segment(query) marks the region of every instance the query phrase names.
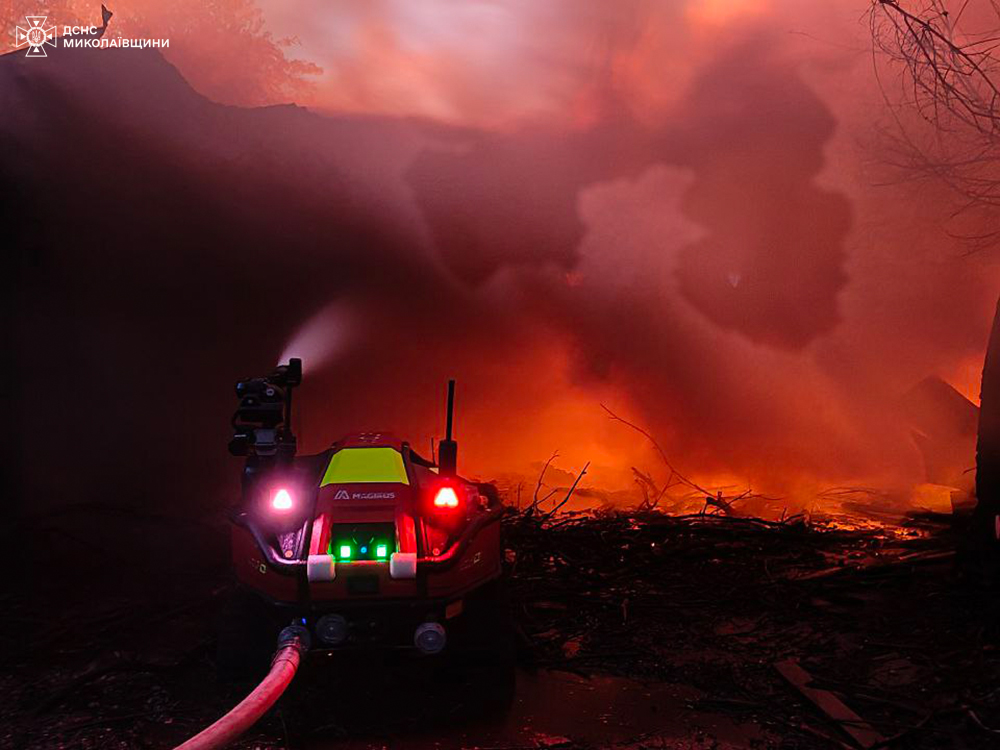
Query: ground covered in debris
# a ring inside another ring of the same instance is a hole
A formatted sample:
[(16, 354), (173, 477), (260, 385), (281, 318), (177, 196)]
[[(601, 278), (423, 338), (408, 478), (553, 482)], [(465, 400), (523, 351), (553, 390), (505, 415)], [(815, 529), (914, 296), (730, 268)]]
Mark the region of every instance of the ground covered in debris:
[[(1000, 599), (987, 578), (969, 573), (959, 543), (965, 532), (952, 516), (913, 516), (888, 524), (796, 517), (779, 523), (721, 515), (672, 516), (653, 511), (547, 515), (529, 509), (505, 520), (511, 603), (517, 628), (518, 664), (502, 675), (386, 655), (310, 660), (278, 708), (237, 746), (245, 748), (426, 747), (544, 747), (817, 748), (831, 747), (980, 748), (1000, 743)], [(168, 748), (209, 723), (241, 697), (240, 689), (215, 680), (213, 617), (228, 589), (225, 525), (120, 512), (112, 507), (86, 507), (7, 528), (6, 550), (23, 550), (28, 572), (22, 583), (3, 593), (0, 746), (15, 748)]]

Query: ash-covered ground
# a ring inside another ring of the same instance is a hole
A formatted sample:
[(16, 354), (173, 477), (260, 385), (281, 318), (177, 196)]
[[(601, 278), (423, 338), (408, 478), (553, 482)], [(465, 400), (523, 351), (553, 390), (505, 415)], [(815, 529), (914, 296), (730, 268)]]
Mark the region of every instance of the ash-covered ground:
[[(948, 516), (919, 516), (849, 528), (841, 521), (793, 518), (780, 523), (723, 516), (674, 517), (647, 511), (552, 516), (513, 511), (505, 523), (510, 599), (516, 625), (517, 663), (487, 670), (465, 664), (371, 653), (309, 659), (277, 707), (236, 748), (678, 747), (683, 748), (987, 747), (997, 742), (1000, 722), (1000, 656), (997, 652), (998, 596), (982, 566), (964, 552), (962, 521)], [(230, 589), (226, 528), (222, 518), (196, 522), (103, 506), (80, 506), (6, 527), (5, 546), (25, 570), (15, 587), (4, 592), (1, 746), (15, 748), (167, 748), (201, 729), (237, 702), (248, 687), (218, 681), (214, 662), (215, 616)]]

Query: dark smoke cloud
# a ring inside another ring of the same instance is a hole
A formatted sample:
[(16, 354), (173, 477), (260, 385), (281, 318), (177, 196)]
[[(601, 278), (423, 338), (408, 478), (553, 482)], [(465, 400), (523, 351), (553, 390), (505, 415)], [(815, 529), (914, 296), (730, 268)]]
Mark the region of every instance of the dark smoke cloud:
[(785, 348), (801, 348), (833, 329), (839, 320), (837, 296), (847, 283), (845, 243), (850, 226), (850, 205), (844, 194), (818, 188), (815, 181), (824, 164), (823, 149), (835, 131), (834, 115), (786, 61), (773, 61), (767, 52), (775, 40), (767, 36), (735, 49), (712, 64), (694, 83), (691, 96), (680, 109), (691, 115), (684, 124), (687, 145), (680, 160), (698, 175), (684, 201), (684, 214), (706, 229), (708, 236), (684, 249), (678, 270), (681, 291), (695, 307), (719, 326), (744, 333), (750, 340)]

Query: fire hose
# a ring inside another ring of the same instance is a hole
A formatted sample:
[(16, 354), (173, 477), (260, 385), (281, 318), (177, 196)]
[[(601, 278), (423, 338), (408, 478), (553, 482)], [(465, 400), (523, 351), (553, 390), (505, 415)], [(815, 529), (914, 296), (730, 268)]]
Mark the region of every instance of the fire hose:
[(283, 629), (279, 635), (277, 647), (268, 673), (253, 691), (229, 712), (201, 732), (175, 748), (175, 750), (217, 750), (226, 746), (245, 732), (269, 710), (285, 691), (297, 672), (302, 656), (309, 648), (309, 631), (300, 625), (292, 625)]

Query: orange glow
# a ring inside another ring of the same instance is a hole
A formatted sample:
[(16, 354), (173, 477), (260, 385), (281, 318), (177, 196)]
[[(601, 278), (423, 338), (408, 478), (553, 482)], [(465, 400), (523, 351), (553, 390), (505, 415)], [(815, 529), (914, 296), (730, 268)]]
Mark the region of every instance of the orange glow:
[(728, 23), (737, 20), (742, 20), (746, 17), (761, 14), (769, 10), (771, 4), (769, 0), (692, 0), (687, 5), (686, 14), (690, 20), (700, 23), (716, 25)]
[(982, 383), (983, 355), (977, 354), (958, 363), (944, 379), (960, 393), (975, 404), (980, 406), (980, 391)]

